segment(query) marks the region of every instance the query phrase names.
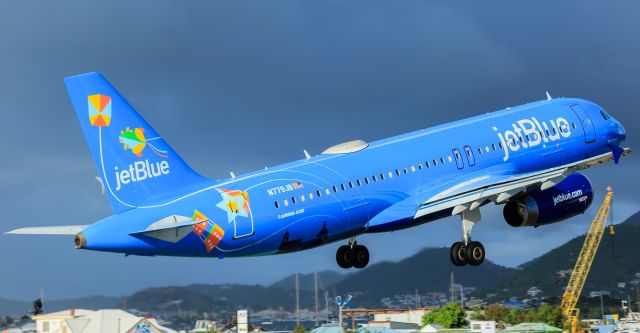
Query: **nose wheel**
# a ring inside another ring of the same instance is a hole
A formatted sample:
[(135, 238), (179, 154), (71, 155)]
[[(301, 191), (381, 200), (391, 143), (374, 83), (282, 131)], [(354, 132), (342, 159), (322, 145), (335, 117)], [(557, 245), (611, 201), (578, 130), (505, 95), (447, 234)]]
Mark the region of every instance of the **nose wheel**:
[(480, 221), (480, 213), (478, 209), (473, 210), (468, 210), (461, 213), (462, 217), (463, 241), (452, 243), (450, 250), (450, 259), (455, 266), (464, 266), (468, 264), (472, 266), (477, 266), (483, 263), (485, 259), (485, 250), (483, 245), (479, 242), (475, 241), (471, 241), (471, 230), (474, 224)]
[(339, 247), (336, 253), (336, 259), (338, 266), (345, 269), (353, 267), (358, 268), (362, 268), (366, 267), (368, 263), (370, 258), (368, 249), (362, 245), (358, 245), (354, 238), (349, 239), (349, 245), (344, 245)]

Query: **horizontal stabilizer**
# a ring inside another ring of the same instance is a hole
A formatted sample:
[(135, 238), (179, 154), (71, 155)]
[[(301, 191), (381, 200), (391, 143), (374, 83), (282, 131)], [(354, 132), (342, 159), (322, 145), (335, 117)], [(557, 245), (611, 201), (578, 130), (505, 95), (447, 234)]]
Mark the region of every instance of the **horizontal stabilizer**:
[(174, 243), (176, 243), (181, 240), (193, 230), (193, 226), (204, 222), (208, 222), (208, 220), (194, 220), (190, 217), (177, 215), (171, 215), (160, 220), (150, 225), (147, 229), (129, 234), (135, 236), (146, 236)]
[(82, 231), (87, 225), (72, 225), (70, 226), (57, 226), (37, 227), (33, 227), (21, 228), (6, 232), (4, 234), (14, 234), (37, 235), (74, 235)]

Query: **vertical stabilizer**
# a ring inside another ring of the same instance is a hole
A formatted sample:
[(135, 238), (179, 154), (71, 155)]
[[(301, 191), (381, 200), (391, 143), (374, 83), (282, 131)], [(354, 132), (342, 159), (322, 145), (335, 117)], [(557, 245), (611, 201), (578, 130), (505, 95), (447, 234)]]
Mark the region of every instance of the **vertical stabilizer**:
[(112, 207), (113, 211), (117, 213), (142, 206), (157, 199), (204, 182), (205, 178), (193, 171), (171, 148), (163, 139), (111, 85), (100, 73), (87, 73), (65, 78), (65, 83), (75, 110)]

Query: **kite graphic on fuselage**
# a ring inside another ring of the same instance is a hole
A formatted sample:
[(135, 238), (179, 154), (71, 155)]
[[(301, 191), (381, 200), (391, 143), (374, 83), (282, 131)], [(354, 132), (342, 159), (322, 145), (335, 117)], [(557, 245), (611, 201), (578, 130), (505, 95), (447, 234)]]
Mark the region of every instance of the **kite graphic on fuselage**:
[(459, 216), (462, 223), (462, 237), (451, 246), (451, 260), (456, 265), (479, 265), (484, 261), (485, 251), (481, 243), (471, 239), (471, 229), (481, 218), (480, 210), (487, 204), (504, 204), (504, 218), (512, 227), (537, 226), (558, 222), (584, 212), (591, 203), (593, 195), (591, 184), (578, 170), (626, 156), (631, 151), (621, 146), (625, 139), (624, 127), (600, 107), (586, 100), (569, 98), (548, 99), (461, 120), (369, 143), (357, 140), (336, 145), (315, 156), (305, 153), (305, 159), (226, 179), (214, 180), (203, 177), (191, 169), (115, 89), (99, 73), (89, 73), (65, 78), (67, 89), (98, 170), (98, 174), (114, 214), (91, 225), (21, 228), (9, 233), (34, 234), (74, 234), (76, 248), (148, 256), (234, 257), (276, 254), (302, 250), (341, 240), (348, 240), (335, 254), (340, 267), (365, 267), (369, 260), (368, 248), (356, 242), (356, 236), (370, 232), (387, 232), (411, 227), (448, 216)]

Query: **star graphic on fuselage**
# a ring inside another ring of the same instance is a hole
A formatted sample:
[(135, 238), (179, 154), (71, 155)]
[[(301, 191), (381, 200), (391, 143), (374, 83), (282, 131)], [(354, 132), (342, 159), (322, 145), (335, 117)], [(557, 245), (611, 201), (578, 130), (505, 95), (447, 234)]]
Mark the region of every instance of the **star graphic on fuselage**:
[(245, 217), (249, 217), (248, 204), (248, 196), (246, 192), (239, 191), (235, 190), (218, 190), (221, 195), (221, 201), (216, 204), (217, 207), (221, 209), (227, 213), (227, 218), (229, 223), (235, 220), (237, 216)]

